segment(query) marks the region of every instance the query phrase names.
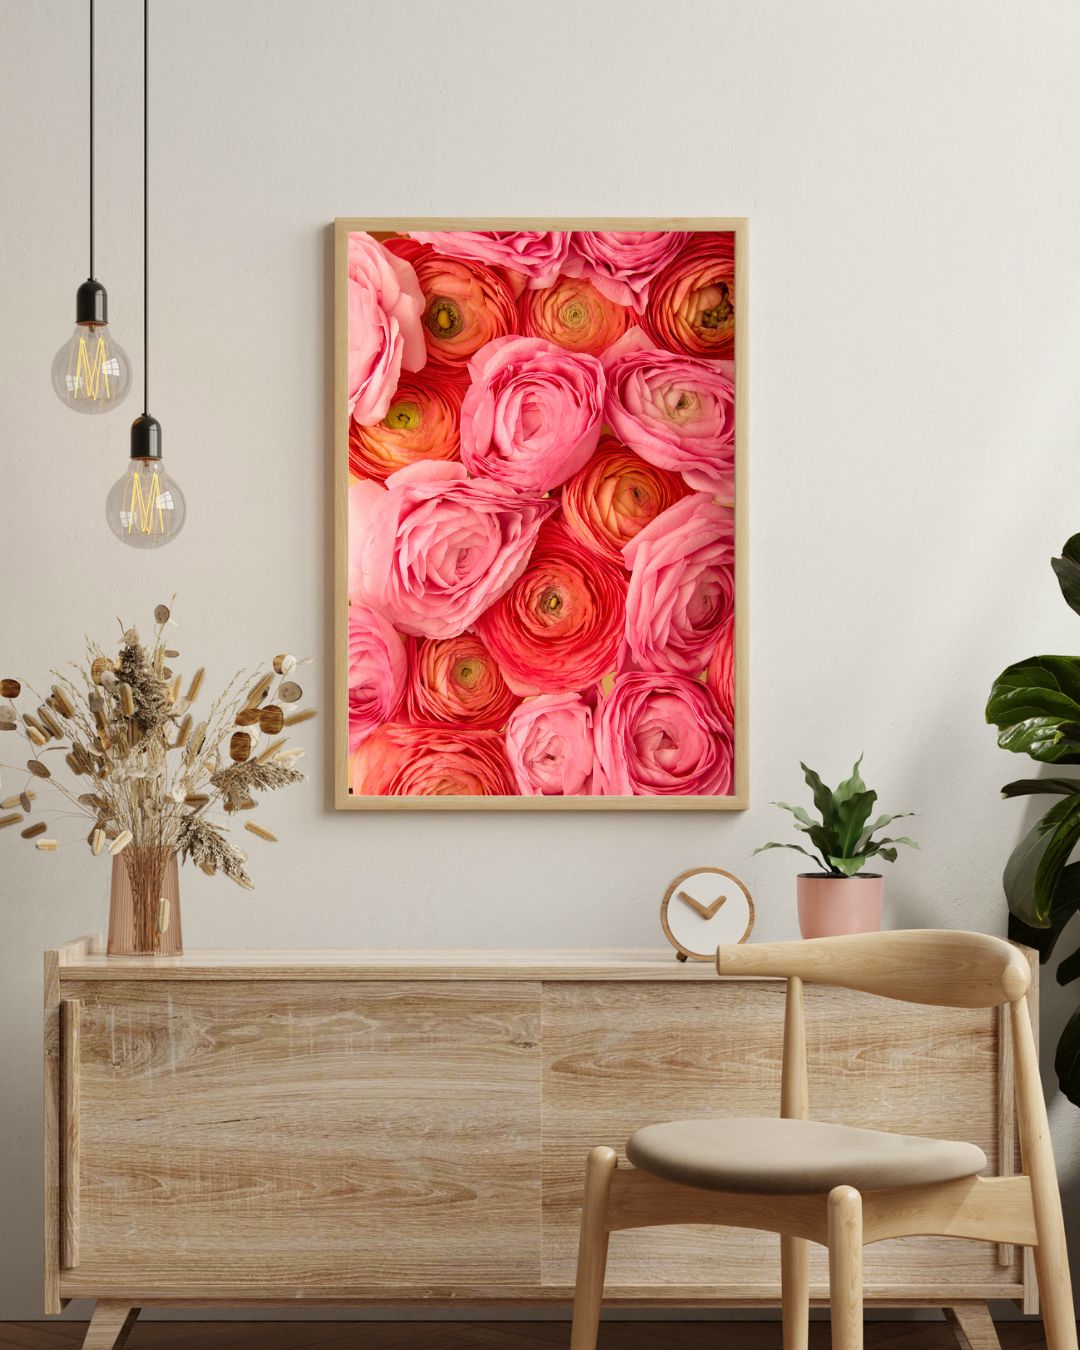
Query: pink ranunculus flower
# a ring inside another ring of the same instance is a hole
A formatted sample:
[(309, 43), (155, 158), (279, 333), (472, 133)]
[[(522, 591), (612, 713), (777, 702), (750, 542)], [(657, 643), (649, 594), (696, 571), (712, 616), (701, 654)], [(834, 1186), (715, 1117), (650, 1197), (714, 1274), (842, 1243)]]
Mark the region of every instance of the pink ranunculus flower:
[(347, 282), (348, 406), (352, 419), (364, 427), (381, 421), (387, 414), (402, 368), (414, 372), (425, 366), (426, 352), (422, 323), (424, 299), (412, 265), (387, 250), (368, 233), (352, 232), (348, 238)]
[(713, 692), (724, 715), (730, 722), (734, 722), (735, 687), (734, 672), (735, 635), (733, 613), (721, 627), (715, 647), (706, 669), (706, 683)]
[(542, 338), (566, 350), (599, 355), (624, 334), (632, 320), (631, 312), (603, 294), (586, 279), (562, 277), (551, 288), (525, 291), (518, 303), (520, 333), (525, 336)]
[(507, 752), (521, 795), (592, 795), (595, 766), (592, 708), (577, 693), (561, 693), (537, 696), (520, 705), (510, 718), (506, 733)]
[(353, 794), (370, 796), (517, 796), (515, 782), (501, 733), (484, 729), (403, 725), (387, 723), (362, 742), (350, 765), (350, 784)]
[(688, 236), (684, 233), (668, 231), (574, 231), (571, 236), (570, 253), (562, 270), (567, 276), (589, 278), (601, 293), (619, 304), (632, 307), (639, 315), (645, 311), (652, 279), (681, 251)]
[(526, 567), (504, 595), (481, 615), (475, 626), (513, 692), (524, 695), (578, 691), (591, 686), (615, 669), (620, 638), (624, 625), (627, 580), (623, 567), (593, 552), (559, 520), (545, 522)]
[(399, 707), (406, 689), (407, 655), (403, 640), (385, 618), (365, 603), (351, 603), (349, 608), (348, 665), (348, 729), (350, 754), (354, 753), (363, 739), (381, 724), (393, 718)]
[(683, 474), (689, 486), (732, 500), (734, 495), (735, 394), (732, 363), (707, 360), (654, 348), (640, 328), (633, 328), (602, 356), (607, 378), (606, 420), (612, 431), (628, 446), (651, 463)]
[(722, 628), (734, 612), (734, 514), (730, 507), (717, 503), (708, 493), (697, 493), (677, 501), (643, 528), (625, 547), (622, 558), (631, 572), (626, 612), (625, 645), (631, 664), (639, 669), (697, 675), (705, 668)]
[(412, 231), (411, 238), (430, 245), (446, 256), (474, 259), (493, 267), (506, 269), (523, 277), (530, 288), (537, 288), (551, 285), (559, 275), (569, 251), (570, 237), (567, 231), (464, 231), (422, 232)]
[(598, 443), (604, 404), (604, 371), (596, 356), (566, 351), (543, 339), (512, 336), (494, 340), (483, 347), (469, 363), (470, 384), (461, 409), (461, 458), (473, 474), (489, 477), (525, 493), (543, 493), (559, 485), (584, 465)]
[(598, 710), (595, 738), (600, 788), (605, 796), (694, 796), (731, 795), (733, 782), (733, 739), (731, 727), (708, 686), (684, 675), (631, 672), (620, 675)]
[(734, 356), (735, 328), (735, 235), (729, 231), (695, 232), (688, 236), (686, 245), (652, 284), (643, 324), (657, 346), (697, 356), (728, 359)]
[(563, 485), (561, 496), (563, 519), (587, 546), (616, 562), (624, 563), (623, 550), (628, 542), (673, 503), (686, 495), (689, 490), (682, 477), (647, 462), (612, 437), (603, 435), (596, 451), (583, 468)]
[(447, 638), (459, 636), (511, 587), (525, 568), (542, 524), (557, 508), (557, 503), (527, 496), (490, 479), (468, 478), (464, 467), (456, 462), (422, 461), (391, 474), (384, 487), (367, 480), (350, 485), (349, 522), (350, 598), (365, 600), (386, 616), (399, 631), (418, 637)]

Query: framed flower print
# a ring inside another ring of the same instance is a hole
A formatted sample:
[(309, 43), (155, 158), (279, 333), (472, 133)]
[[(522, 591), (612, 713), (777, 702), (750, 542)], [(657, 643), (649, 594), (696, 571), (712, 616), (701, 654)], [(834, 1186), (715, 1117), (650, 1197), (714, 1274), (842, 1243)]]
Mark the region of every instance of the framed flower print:
[(342, 808), (731, 809), (747, 805), (746, 608), (746, 224), (744, 220), (444, 221), (343, 220), (335, 225), (335, 803)]

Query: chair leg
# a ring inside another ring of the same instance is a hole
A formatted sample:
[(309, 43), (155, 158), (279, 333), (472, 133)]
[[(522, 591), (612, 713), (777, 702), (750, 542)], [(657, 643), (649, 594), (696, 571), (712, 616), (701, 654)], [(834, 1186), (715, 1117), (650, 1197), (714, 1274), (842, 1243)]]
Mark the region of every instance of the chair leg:
[(571, 1340), (571, 1350), (595, 1350), (598, 1334), (609, 1236), (605, 1222), (608, 1195), (618, 1156), (611, 1148), (601, 1146), (593, 1149), (588, 1156), (582, 1212)]
[(783, 1337), (783, 1350), (808, 1350), (809, 1298), (809, 1243), (805, 1239), (781, 1235), (781, 1270)]
[(1055, 1191), (1055, 1203), (1050, 1214), (1040, 1213), (1036, 1204), (1036, 1226), (1038, 1245), (1033, 1249), (1047, 1350), (1078, 1350), (1077, 1334), (1064, 1229), (1059, 1197)]
[(862, 1350), (863, 1330), (862, 1248), (863, 1244), (862, 1200), (859, 1192), (850, 1186), (838, 1186), (829, 1193), (827, 1215), (830, 1280), (830, 1295), (833, 1350)]
[(943, 1311), (946, 1320), (953, 1328), (960, 1350), (1000, 1350), (1000, 1343), (986, 1302), (965, 1302), (944, 1307)]

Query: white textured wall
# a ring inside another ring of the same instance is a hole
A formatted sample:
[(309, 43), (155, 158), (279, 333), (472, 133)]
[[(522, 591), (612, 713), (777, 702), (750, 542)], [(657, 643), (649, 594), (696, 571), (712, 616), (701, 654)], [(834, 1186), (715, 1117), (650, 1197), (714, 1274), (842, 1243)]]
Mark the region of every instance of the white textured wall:
[[(1021, 830), (1023, 807), (998, 801), (997, 786), (1028, 766), (998, 751), (980, 711), (992, 675), (1031, 650), (1080, 650), (1080, 623), (1060, 602), (1047, 558), (1080, 524), (1080, 84), (1080, 11), (1071, 0), (783, 3), (779, 0), (373, 0), (153, 0), (153, 411), (163, 423), (167, 458), (189, 497), (184, 536), (160, 555), (133, 555), (107, 533), (101, 503), (123, 466), (136, 397), (111, 418), (77, 419), (50, 392), (49, 361), (73, 325), (74, 288), (85, 277), (85, 6), (78, 0), (0, 2), (0, 670), (36, 678), (79, 653), (84, 632), (106, 636), (177, 591), (178, 646), (216, 681), (282, 648), (319, 657), (315, 691), (329, 704), (329, 237), (334, 215), (745, 215), (751, 218), (750, 456), (751, 810), (738, 815), (336, 814), (330, 808), (328, 719), (310, 729), (312, 783), (262, 809), (283, 842), (256, 853), (253, 895), (195, 873), (183, 876), (184, 929), (190, 945), (624, 945), (656, 942), (658, 897), (673, 873), (697, 862), (736, 868), (756, 892), (761, 937), (793, 936), (793, 854), (749, 855), (784, 826), (767, 801), (799, 795), (799, 757), (836, 777), (860, 749), (886, 809), (914, 808), (923, 849), (888, 876), (889, 922), (1005, 930), (999, 869)], [(40, 950), (104, 923), (107, 877), (80, 846), (40, 856), (9, 834), (0, 837), (0, 1318), (39, 1311)], [(100, 0), (99, 276), (108, 285), (114, 331), (136, 357), (140, 339), (140, 8), (134, 0)], [(1078, 1201), (1080, 1115), (1059, 1098), (1050, 1107), (1068, 1199)], [(1049, 993), (1042, 1032), (1051, 1045), (1070, 999)]]

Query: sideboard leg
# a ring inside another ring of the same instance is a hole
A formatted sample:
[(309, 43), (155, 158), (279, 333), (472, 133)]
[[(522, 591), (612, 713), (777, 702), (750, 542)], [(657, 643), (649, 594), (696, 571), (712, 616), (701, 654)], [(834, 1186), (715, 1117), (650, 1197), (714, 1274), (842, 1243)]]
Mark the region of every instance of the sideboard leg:
[(139, 1307), (110, 1300), (99, 1300), (95, 1306), (83, 1345), (83, 1350), (122, 1350), (140, 1311)]
[(1000, 1350), (999, 1340), (987, 1306), (985, 1302), (964, 1302), (943, 1308), (945, 1318), (953, 1328), (961, 1350)]

